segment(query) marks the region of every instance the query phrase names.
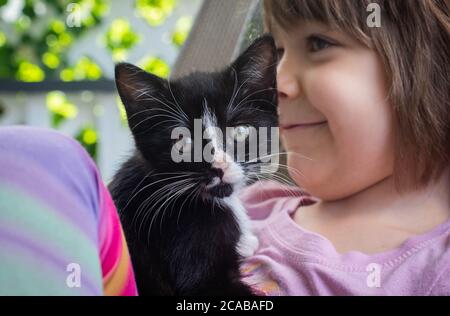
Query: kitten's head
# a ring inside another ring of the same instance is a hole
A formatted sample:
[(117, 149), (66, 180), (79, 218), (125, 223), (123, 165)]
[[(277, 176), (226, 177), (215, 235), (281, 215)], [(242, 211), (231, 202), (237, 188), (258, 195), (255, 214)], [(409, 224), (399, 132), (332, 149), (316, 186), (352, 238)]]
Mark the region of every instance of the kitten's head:
[(177, 80), (169, 81), (148, 73), (133, 65), (125, 63), (118, 64), (115, 69), (115, 74), (118, 91), (127, 113), (129, 126), (133, 134), (137, 148), (152, 170), (162, 178), (170, 179), (178, 184), (171, 186), (179, 192), (195, 189), (202, 198), (223, 198), (229, 196), (244, 185), (247, 179), (256, 173), (255, 166), (260, 166), (261, 162), (259, 158), (261, 152), (267, 157), (271, 147), (271, 127), (277, 127), (276, 106), (277, 102), (276, 81), (276, 49), (272, 37), (265, 35), (258, 39), (228, 67), (222, 71), (213, 73), (193, 73)]

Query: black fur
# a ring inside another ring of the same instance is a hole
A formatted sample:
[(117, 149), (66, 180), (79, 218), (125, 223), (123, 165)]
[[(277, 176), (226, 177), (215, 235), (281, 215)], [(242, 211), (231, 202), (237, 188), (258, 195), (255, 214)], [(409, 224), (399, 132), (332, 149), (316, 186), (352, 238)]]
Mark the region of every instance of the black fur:
[[(215, 73), (196, 73), (170, 82), (147, 73), (132, 65), (123, 63), (116, 66), (116, 82), (119, 93), (127, 112), (129, 126), (133, 133), (136, 149), (133, 155), (120, 168), (109, 187), (119, 212), (131, 255), (140, 295), (251, 295), (251, 289), (240, 281), (239, 263), (241, 259), (235, 248), (241, 233), (237, 222), (228, 206), (220, 202), (222, 197), (230, 195), (234, 189), (230, 186), (219, 186), (213, 193), (205, 191), (205, 186), (219, 171), (206, 162), (173, 162), (169, 154), (175, 141), (171, 139), (171, 129), (178, 124), (169, 106), (176, 109), (178, 104), (187, 115), (192, 125), (194, 118), (201, 118), (205, 98), (211, 112), (215, 114), (220, 128), (245, 124), (256, 127), (276, 127), (276, 51), (272, 38), (266, 34), (254, 42), (230, 67)], [(176, 186), (174, 190), (162, 188), (178, 179), (170, 177), (185, 172), (193, 172), (192, 180), (199, 184), (169, 201), (170, 197), (182, 190), (183, 185)], [(227, 105), (239, 86), (240, 90), (233, 102), (233, 106), (240, 104), (234, 116), (230, 116)], [(146, 204), (146, 199), (159, 190), (165, 194), (161, 200), (154, 199)]]

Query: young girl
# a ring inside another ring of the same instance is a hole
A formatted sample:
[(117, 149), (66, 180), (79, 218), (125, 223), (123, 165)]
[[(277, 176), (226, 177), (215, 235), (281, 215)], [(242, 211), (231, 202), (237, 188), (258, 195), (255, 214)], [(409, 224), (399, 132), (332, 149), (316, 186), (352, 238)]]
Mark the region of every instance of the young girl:
[[(277, 295), (450, 295), (450, 203), (449, 199), (450, 105), (450, 43), (449, 2), (444, 0), (392, 1), (302, 0), (265, 0), (265, 24), (274, 36), (279, 54), (277, 78), (279, 94), (279, 118), (281, 138), (287, 153), (287, 161), (291, 176), (300, 189), (293, 189), (270, 183), (258, 183), (249, 188), (242, 196), (255, 223), (255, 228), (260, 239), (260, 249), (244, 266), (245, 280), (262, 294)], [(370, 14), (380, 14), (380, 27), (369, 27), (367, 23)], [(379, 4), (379, 12), (366, 10), (371, 2)]]
[[(449, 5), (447, 0), (378, 1), (381, 26), (370, 28), (367, 23), (369, 0), (265, 0), (266, 26), (274, 35), (280, 56), (278, 68), (279, 118), (282, 140), (287, 151), (290, 174), (299, 188), (286, 187), (272, 182), (260, 182), (248, 188), (242, 195), (260, 242), (259, 249), (242, 266), (244, 278), (259, 294), (280, 295), (450, 295), (450, 216), (449, 185), (450, 121)], [(98, 295), (102, 294), (133, 295), (137, 293), (127, 248), (115, 208), (93, 162), (77, 143), (56, 133), (28, 127), (0, 128), (0, 294)]]

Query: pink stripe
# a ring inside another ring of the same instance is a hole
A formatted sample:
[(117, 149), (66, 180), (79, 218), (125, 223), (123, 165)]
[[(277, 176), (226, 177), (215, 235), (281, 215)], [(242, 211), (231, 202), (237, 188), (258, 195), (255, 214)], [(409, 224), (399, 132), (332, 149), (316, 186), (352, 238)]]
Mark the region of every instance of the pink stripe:
[(103, 185), (100, 185), (100, 196), (102, 197), (101, 210), (100, 209), (102, 219), (101, 222), (100, 231), (103, 242), (101, 245), (101, 251), (102, 269), (104, 278), (107, 278), (116, 267), (120, 260), (122, 248), (121, 240), (122, 234), (118, 217), (116, 210), (109, 193)]
[(126, 283), (125, 283), (121, 293), (119, 294), (122, 296), (137, 296), (138, 294), (137, 288), (131, 263), (130, 259), (128, 257), (128, 274)]
[[(99, 227), (99, 237), (101, 258), (103, 275), (103, 280), (107, 279), (116, 269), (120, 261), (122, 253), (122, 239), (123, 233), (121, 229), (119, 217), (116, 208), (108, 191), (101, 181), (99, 181), (100, 216)], [(122, 290), (117, 294), (122, 295), (133, 296), (137, 295), (137, 291), (133, 269), (129, 255), (128, 254), (126, 259), (128, 267), (127, 277)]]

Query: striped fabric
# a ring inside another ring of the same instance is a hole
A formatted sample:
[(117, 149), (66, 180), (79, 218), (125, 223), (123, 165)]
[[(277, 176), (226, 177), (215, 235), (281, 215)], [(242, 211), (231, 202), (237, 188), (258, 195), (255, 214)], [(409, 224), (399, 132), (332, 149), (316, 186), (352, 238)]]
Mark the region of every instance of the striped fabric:
[(75, 141), (53, 131), (28, 127), (8, 127), (0, 129), (0, 295), (136, 295), (137, 291), (127, 247), (115, 207), (107, 190), (101, 180), (96, 166), (81, 146)]

